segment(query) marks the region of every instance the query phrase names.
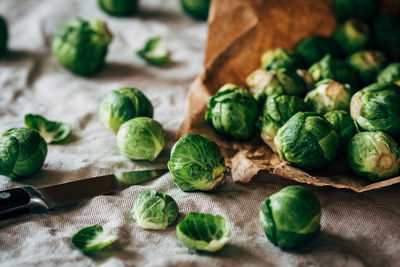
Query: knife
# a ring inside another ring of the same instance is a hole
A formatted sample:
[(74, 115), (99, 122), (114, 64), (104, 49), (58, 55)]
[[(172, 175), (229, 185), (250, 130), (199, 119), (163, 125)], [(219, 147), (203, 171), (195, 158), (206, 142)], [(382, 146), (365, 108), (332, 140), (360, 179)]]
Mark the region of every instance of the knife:
[(162, 175), (166, 173), (169, 169), (156, 169), (154, 170), (144, 170), (118, 173), (90, 178), (61, 184), (40, 188), (24, 187), (0, 191), (0, 218), (12, 214), (6, 218), (28, 212), (40, 212), (67, 205), (72, 203), (126, 188), (133, 185), (145, 182)]

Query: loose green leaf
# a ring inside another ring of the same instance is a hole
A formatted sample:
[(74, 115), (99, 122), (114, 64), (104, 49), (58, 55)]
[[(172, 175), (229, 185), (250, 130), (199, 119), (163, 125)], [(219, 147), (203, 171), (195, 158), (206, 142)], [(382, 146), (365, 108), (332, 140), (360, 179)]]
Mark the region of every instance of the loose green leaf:
[(39, 132), (41, 136), (45, 139), (46, 143), (57, 143), (62, 141), (66, 139), (69, 135), (71, 130), (68, 124), (62, 122), (50, 121), (46, 119), (41, 115), (27, 114), (24, 119), (26, 126)]
[(105, 231), (103, 230), (102, 226), (98, 225), (92, 225), (94, 226), (87, 227), (80, 230), (72, 237), (72, 245), (86, 254), (98, 251), (110, 245), (116, 241), (117, 237), (112, 234), (111, 230)]
[(169, 51), (165, 48), (164, 43), (164, 39), (161, 37), (156, 37), (148, 40), (143, 48), (137, 52), (138, 55), (149, 63), (155, 65), (162, 65), (166, 63), (168, 59), (169, 55)]

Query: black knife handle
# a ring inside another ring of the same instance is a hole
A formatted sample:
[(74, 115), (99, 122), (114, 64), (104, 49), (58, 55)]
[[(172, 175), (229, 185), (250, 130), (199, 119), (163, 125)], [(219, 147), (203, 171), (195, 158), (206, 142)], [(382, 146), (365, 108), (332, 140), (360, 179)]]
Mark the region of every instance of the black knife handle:
[(7, 213), (14, 212), (18, 210), (27, 209), (31, 200), (31, 195), (26, 191), (22, 188), (15, 188), (17, 189), (13, 189), (2, 191), (0, 191), (0, 215), (2, 215)]

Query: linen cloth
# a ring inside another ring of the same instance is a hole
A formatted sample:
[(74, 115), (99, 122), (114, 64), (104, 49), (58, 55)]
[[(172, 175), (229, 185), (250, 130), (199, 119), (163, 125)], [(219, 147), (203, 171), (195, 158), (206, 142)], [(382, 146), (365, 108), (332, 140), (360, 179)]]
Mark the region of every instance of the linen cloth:
[[(27, 113), (38, 113), (49, 119), (66, 122), (72, 126), (72, 135), (64, 144), (49, 145), (47, 158), (42, 170), (29, 179), (15, 180), (0, 176), (0, 190), (29, 185), (38, 187), (71, 181), (93, 176), (138, 169), (157, 168), (165, 166), (179, 126), (182, 121), (187, 91), (195, 76), (201, 72), (207, 31), (206, 23), (194, 21), (183, 14), (178, 1), (142, 0), (140, 13), (132, 17), (118, 18), (109, 16), (99, 9), (95, 0), (86, 1), (28, 0), (1, 0), (0, 14), (6, 17), (10, 31), (9, 52), (0, 58), (0, 132), (15, 127), (23, 127), (23, 116)], [(137, 185), (113, 194), (98, 197), (46, 213), (25, 215), (0, 222), (0, 266), (238, 266), (400, 266), (400, 185), (361, 194), (330, 188), (309, 187), (320, 199), (322, 206), (321, 232), (310, 243), (296, 250), (280, 250), (267, 240), (259, 223), (259, 208), (262, 201), (271, 194), (293, 183), (278, 177), (261, 174), (249, 184), (233, 183), (229, 178), (226, 186), (213, 193), (185, 193), (178, 189), (171, 180), (170, 174), (141, 185)], [(97, 110), (101, 98), (109, 91), (124, 86), (132, 86), (140, 89), (148, 96), (155, 108), (154, 118), (160, 122), (168, 133), (168, 145), (156, 162), (133, 162), (121, 156), (116, 145), (115, 135), (98, 123)], [(174, 225), (163, 231), (143, 230), (134, 224), (128, 213), (139, 192), (150, 188), (169, 194), (177, 201), (181, 214), (178, 220), (182, 220), (188, 212), (193, 211), (224, 215), (231, 223), (231, 241), (218, 253), (199, 253), (188, 250), (177, 239)], [(109, 48), (106, 65), (98, 74), (90, 78), (83, 78), (70, 73), (58, 64), (52, 55), (50, 47), (53, 32), (61, 24), (78, 16), (85, 18), (95, 17), (106, 21), (115, 37)], [(72, 247), (71, 238), (79, 229), (98, 223), (118, 235), (118, 244), (96, 257), (88, 257)], [(171, 64), (161, 68), (149, 66), (134, 54), (147, 39), (155, 36), (164, 36), (171, 55)]]

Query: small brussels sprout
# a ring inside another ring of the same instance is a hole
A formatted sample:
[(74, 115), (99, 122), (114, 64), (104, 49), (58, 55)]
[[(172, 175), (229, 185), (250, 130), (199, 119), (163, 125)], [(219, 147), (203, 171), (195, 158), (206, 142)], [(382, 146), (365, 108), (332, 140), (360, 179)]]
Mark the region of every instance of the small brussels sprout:
[(343, 22), (349, 19), (354, 18), (358, 18), (363, 19), (369, 21), (373, 19), (379, 10), (379, 0), (335, 0), (333, 4), (333, 11), (338, 21)]
[(358, 80), (358, 76), (356, 72), (352, 68), (352, 67), (345, 62), (341, 60), (334, 58), (330, 55), (327, 55), (318, 62), (314, 64), (310, 67), (309, 72), (315, 82), (321, 81), (325, 79), (331, 79), (344, 84), (349, 84), (353, 88), (357, 88), (359, 83)]
[(355, 70), (363, 84), (366, 85), (376, 81), (377, 74), (386, 64), (386, 56), (382, 52), (378, 51), (360, 51), (350, 55), (347, 59), (348, 64)]
[(0, 16), (0, 54), (4, 52), (7, 48), (8, 35), (8, 31), (7, 24), (4, 18)]
[(260, 125), (261, 133), (261, 137), (266, 144), (274, 151), (276, 151), (274, 143), (274, 139), (280, 127), (290, 119), (295, 114), (300, 111), (309, 111), (312, 109), (299, 97), (297, 96), (279, 95), (268, 97), (265, 103), (262, 114), (261, 127)]
[(394, 16), (389, 13), (381, 13), (375, 21), (373, 30), (374, 36), (374, 40), (377, 47), (383, 51), (388, 54), (389, 58), (400, 60), (400, 51), (399, 47), (400, 41), (400, 23), (398, 19), (396, 20)]
[(37, 131), (26, 128), (15, 128), (7, 131), (0, 135), (0, 174), (13, 178), (21, 178), (29, 176), (39, 171), (42, 167), (47, 155), (47, 144)]
[(146, 229), (160, 230), (165, 229), (170, 225), (175, 222), (179, 214), (179, 210), (177, 205), (173, 198), (168, 195), (164, 193), (157, 192), (154, 190), (146, 190), (140, 193), (133, 206), (130, 214), (133, 219), (141, 228)]
[(154, 160), (165, 147), (167, 140), (167, 135), (159, 122), (147, 117), (137, 117), (122, 124), (117, 134), (117, 144), (120, 151), (127, 158), (134, 160)]
[(102, 124), (114, 132), (117, 132), (121, 125), (125, 122), (133, 118), (138, 117), (153, 117), (153, 107), (151, 103), (148, 99), (142, 92), (135, 88), (124, 87), (117, 90), (114, 90), (108, 93), (101, 101), (98, 113), (99, 118)]
[(211, 123), (217, 132), (238, 139), (246, 139), (253, 135), (258, 114), (258, 109), (256, 101), (249, 92), (232, 84), (226, 84), (213, 96), (210, 97), (207, 102), (207, 107), (205, 117), (206, 122)]
[(325, 114), (324, 116), (327, 121), (330, 122), (340, 138), (340, 150), (345, 152), (345, 147), (346, 149), (348, 143), (353, 136), (357, 133), (357, 129), (354, 120), (353, 120), (348, 112), (343, 110), (334, 110)]
[(226, 218), (220, 215), (215, 215), (200, 213), (190, 212), (185, 219), (178, 224), (176, 228), (176, 233), (178, 238), (185, 247), (195, 250), (214, 252), (219, 250), (229, 241), (230, 231), (230, 223)]
[(294, 51), (300, 56), (307, 66), (310, 66), (316, 62), (322, 59), (325, 55), (329, 54), (334, 57), (340, 57), (342, 54), (340, 47), (334, 42), (330, 38), (323, 36), (310, 36), (302, 39), (295, 45)]
[(302, 186), (289, 186), (270, 196), (261, 204), (260, 215), (260, 223), (268, 239), (275, 245), (284, 248), (291, 248), (302, 245), (310, 241), (320, 229), (321, 207), (320, 203), (316, 195), (308, 189)]
[(369, 131), (384, 131), (394, 135), (400, 135), (400, 88), (394, 84), (381, 84), (375, 83), (361, 90), (354, 94), (351, 100), (350, 107), (351, 115), (352, 117), (362, 129)]
[(200, 135), (191, 133), (187, 133), (180, 138), (172, 147), (170, 159), (168, 163), (168, 167), (171, 173), (174, 182), (182, 191), (196, 191), (194, 190), (207, 191), (212, 190), (225, 183), (225, 178), (227, 171), (224, 159), (221, 155), (218, 145), (214, 142)]
[(346, 54), (351, 54), (356, 52), (362, 50), (366, 49), (370, 42), (370, 29), (368, 25), (359, 19), (351, 19), (347, 21), (332, 33), (332, 39), (341, 47), (342, 51)]
[(24, 121), (27, 128), (33, 129), (39, 132), (46, 142), (47, 143), (57, 143), (62, 141), (66, 139), (69, 135), (71, 130), (68, 124), (62, 122), (50, 121), (39, 115), (29, 114), (24, 116)]
[(276, 148), (281, 159), (294, 165), (295, 166), (307, 169), (313, 169), (322, 167), (331, 161), (336, 157), (340, 140), (338, 135), (331, 124), (321, 116), (313, 112), (299, 112), (293, 116), (280, 128), (274, 140)]
[(400, 86), (400, 62), (395, 62), (390, 64), (380, 72), (377, 78), (378, 83), (394, 83), (399, 86)]
[(320, 82), (316, 84), (316, 88), (308, 93), (305, 98), (305, 102), (309, 104), (316, 113), (322, 114), (334, 110), (350, 110), (350, 103), (353, 92), (352, 88), (347, 84), (342, 84), (332, 80), (327, 79)]
[(118, 16), (123, 16), (130, 15), (134, 13), (138, 10), (138, 0), (98, 0), (99, 6), (106, 12), (111, 15)]
[(181, 4), (183, 9), (187, 14), (196, 19), (201, 20), (206, 20), (208, 17), (209, 8), (210, 4), (210, 0), (181, 0)]
[(149, 39), (146, 43), (144, 47), (141, 50), (137, 51), (137, 55), (138, 55), (143, 59), (149, 63), (153, 65), (162, 65), (166, 63), (168, 59), (169, 55), (169, 51), (165, 48), (164, 41), (165, 40), (161, 37), (157, 37)]
[(273, 50), (266, 50), (261, 57), (261, 69), (270, 70), (277, 70), (281, 69), (294, 70), (301, 68), (302, 64), (300, 59), (299, 59), (297, 55), (292, 52), (290, 52), (285, 49), (281, 47)]
[(72, 238), (72, 245), (76, 248), (83, 252), (83, 253), (88, 254), (101, 250), (115, 242), (118, 237), (112, 234), (111, 230), (104, 231), (102, 226), (98, 225), (94, 225), (82, 229), (77, 232)]
[(103, 65), (105, 57), (107, 53), (108, 46), (112, 40), (112, 36), (107, 27), (105, 22), (94, 19), (90, 20), (76, 19), (61, 26), (55, 33), (52, 43), (52, 50), (59, 63), (71, 71), (77, 74), (87, 76), (92, 75)]
[(362, 132), (355, 135), (351, 140), (348, 146), (347, 154), (348, 162), (353, 171), (362, 177), (374, 182), (380, 181), (394, 176), (399, 172), (400, 166), (400, 151), (398, 145), (391, 136), (383, 132), (377, 131), (379, 132)]

